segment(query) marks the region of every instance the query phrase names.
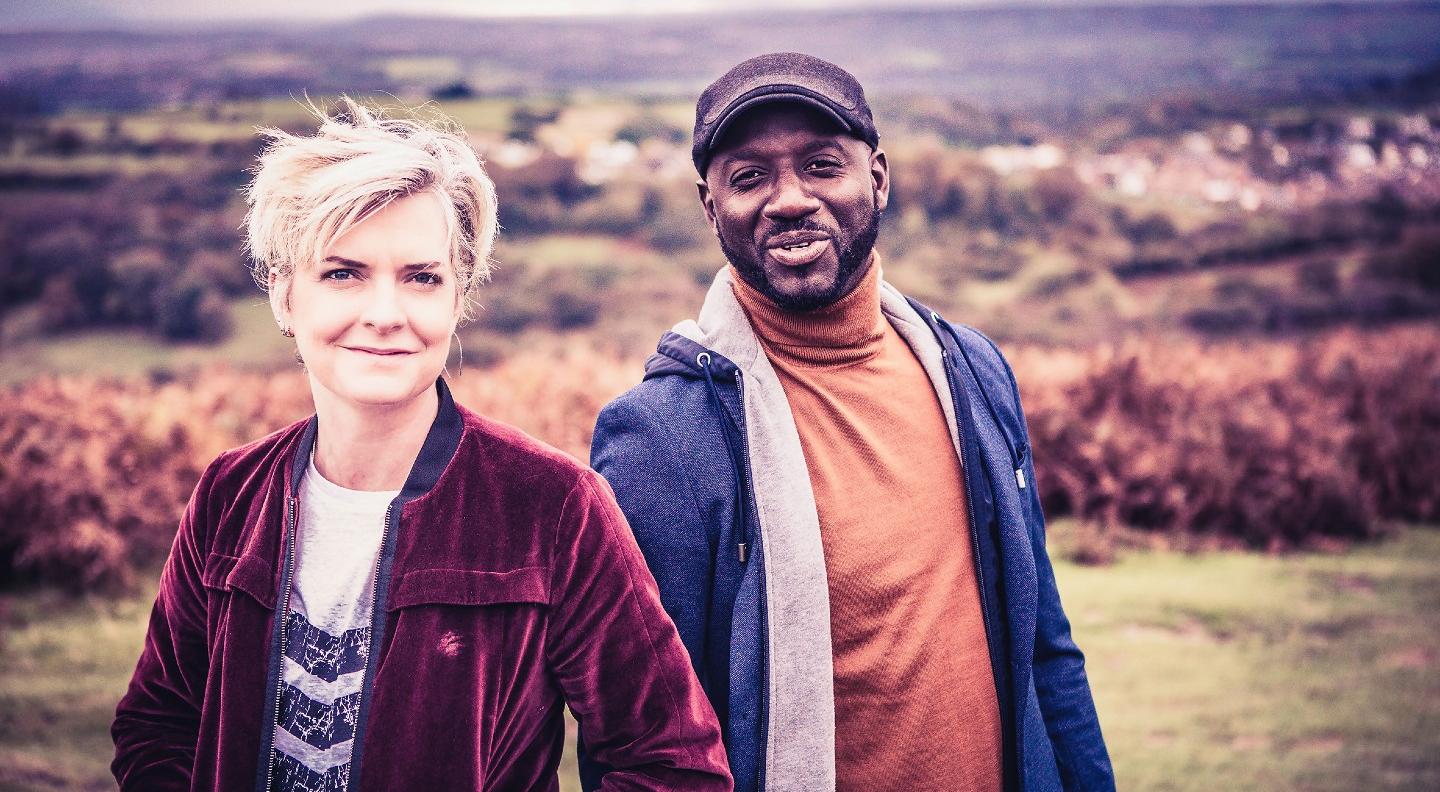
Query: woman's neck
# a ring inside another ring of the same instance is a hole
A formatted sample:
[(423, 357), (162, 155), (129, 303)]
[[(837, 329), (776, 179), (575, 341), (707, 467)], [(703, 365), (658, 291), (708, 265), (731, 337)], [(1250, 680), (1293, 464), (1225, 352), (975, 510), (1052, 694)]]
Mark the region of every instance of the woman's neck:
[(358, 405), (340, 398), (318, 384), (312, 379), (312, 390), (318, 422), (314, 461), (317, 469), (325, 479), (344, 488), (365, 491), (389, 491), (402, 489), (438, 411), (439, 401), (436, 388), (429, 388), (404, 404), (378, 406)]

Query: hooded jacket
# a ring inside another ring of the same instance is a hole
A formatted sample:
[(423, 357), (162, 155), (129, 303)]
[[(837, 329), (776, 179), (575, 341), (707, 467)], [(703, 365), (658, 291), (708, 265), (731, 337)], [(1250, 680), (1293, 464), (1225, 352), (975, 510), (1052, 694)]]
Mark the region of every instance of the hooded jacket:
[[(388, 508), (376, 579), (371, 648), (354, 742), (349, 789), (554, 790), (563, 740), (563, 709), (566, 704), (585, 722), (585, 734), (597, 756), (622, 769), (605, 788), (727, 790), (731, 787), (716, 719), (697, 682), (631, 534), (604, 481), (563, 453), (455, 404), (441, 380), (438, 413), (402, 491)], [(112, 768), (122, 790), (267, 790), (279, 681), (281, 632), (275, 614), (291, 584), (298, 489), (318, 426), (314, 417), (222, 455), (206, 469), (186, 509), (164, 570), (141, 657), (111, 729), (117, 752)]]
[[(707, 694), (718, 712), (737, 790), (824, 791), (835, 787), (833, 678), (826, 571), (814, 498), (795, 425), (784, 391), (732, 291), (728, 269), (719, 272), (696, 321), (685, 321), (663, 336), (641, 383), (603, 409), (594, 432), (591, 463), (609, 480), (630, 523)], [(881, 310), (922, 364), (942, 406), (965, 478), (982, 606), (1002, 721), (1006, 784), (1009, 790), (1109, 790), (1115, 784), (1079, 649), (1072, 640), (1044, 543), (1044, 526), (1019, 396), (1012, 372), (993, 342), (971, 328), (951, 324), (882, 281)], [(581, 741), (581, 774), (587, 789), (599, 788), (607, 768)]]

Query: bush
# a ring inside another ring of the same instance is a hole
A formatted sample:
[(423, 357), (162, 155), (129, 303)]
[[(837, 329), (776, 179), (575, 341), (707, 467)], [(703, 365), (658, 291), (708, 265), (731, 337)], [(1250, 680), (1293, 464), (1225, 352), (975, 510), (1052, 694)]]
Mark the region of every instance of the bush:
[(156, 328), (165, 338), (173, 340), (216, 342), (228, 336), (231, 325), (227, 303), (208, 283), (190, 273), (160, 287), (154, 295), (154, 304)]
[[(136, 571), (150, 569), (166, 555), (181, 512), (202, 469), (220, 452), (277, 429), (310, 413), (309, 388), (301, 372), (241, 373), (215, 366), (174, 381), (104, 381), (80, 378), (35, 380), (0, 392), (0, 578), (9, 584), (48, 585), (78, 592), (123, 589), (134, 583)], [(629, 385), (640, 366), (617, 361), (611, 354), (571, 347), (530, 351), (485, 371), (470, 369), (452, 385), (459, 401), (486, 414), (517, 425), (585, 459), (595, 416), (602, 405)]]
[[(1023, 348), (1010, 351), (1025, 396), (1041, 494), (1050, 517), (1077, 517), (1082, 531), (1074, 555), (1103, 562), (1116, 538), (1168, 537), (1187, 547), (1233, 542), (1268, 550), (1376, 537), (1388, 520), (1440, 521), (1440, 330), (1401, 327), (1377, 333), (1345, 332), (1301, 343), (1223, 344), (1154, 340), (1086, 351)], [(83, 590), (125, 586), (135, 573), (163, 557), (188, 494), (204, 465), (222, 450), (277, 429), (311, 411), (308, 386), (301, 372), (241, 373), (213, 367), (174, 381), (36, 380), (0, 393), (0, 578)], [(639, 379), (640, 364), (570, 339), (530, 348), (484, 371), (472, 366), (452, 386), (459, 402), (530, 432), (583, 459), (600, 406)]]
[(126, 584), (135, 565), (155, 561), (167, 545), (166, 532), (158, 526), (173, 524), (199, 471), (180, 436), (162, 428), (153, 432), (144, 419), (149, 405), (129, 401), (133, 388), (72, 382), (39, 382), (8, 399), (0, 421), (0, 445), (7, 449), (0, 458), (0, 566), (8, 577), (54, 582), (80, 591)]
[(1415, 284), (1429, 291), (1440, 291), (1440, 231), (1430, 230), (1407, 234), (1402, 244), (1392, 251), (1376, 255), (1366, 266), (1366, 272), (1374, 278)]
[(1432, 451), (1440, 445), (1440, 351), (1440, 335), (1431, 330), (1395, 330), (1373, 335), (1344, 333), (1299, 344), (1209, 345), (1191, 341), (1134, 343), (1085, 353), (1024, 351), (1017, 355), (1018, 378), (1025, 389), (1039, 483), (1048, 513), (1173, 535), (1230, 537), (1256, 548), (1287, 548), (1330, 539), (1363, 539), (1379, 534), (1383, 520), (1432, 520), (1440, 515), (1440, 465)]

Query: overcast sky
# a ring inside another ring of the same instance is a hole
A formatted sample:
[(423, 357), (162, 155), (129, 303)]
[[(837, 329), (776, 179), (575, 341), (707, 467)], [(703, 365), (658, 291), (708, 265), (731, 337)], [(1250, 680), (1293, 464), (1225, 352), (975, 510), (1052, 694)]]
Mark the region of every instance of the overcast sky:
[(30, 21), (53, 20), (73, 24), (88, 20), (173, 21), (230, 20), (268, 18), (344, 19), (379, 14), (467, 16), (597, 16), (621, 14), (676, 14), (764, 8), (825, 8), (871, 6), (935, 6), (975, 4), (986, 0), (244, 0), (240, 3), (233, 0), (0, 0), (8, 8), (1, 16)]
[(5, 9), (0, 27), (55, 23), (71, 27), (120, 21), (182, 23), (268, 19), (337, 20), (379, 14), (488, 16), (559, 16), (697, 13), (730, 10), (872, 7), (1063, 5), (1147, 4), (1172, 3), (1201, 4), (1217, 0), (240, 0), (33, 0), (0, 0)]

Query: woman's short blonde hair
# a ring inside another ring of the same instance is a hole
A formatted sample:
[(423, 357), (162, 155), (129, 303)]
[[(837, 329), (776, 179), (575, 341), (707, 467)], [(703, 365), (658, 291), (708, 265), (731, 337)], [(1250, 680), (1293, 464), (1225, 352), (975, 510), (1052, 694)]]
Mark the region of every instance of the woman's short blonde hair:
[(396, 199), (429, 191), (443, 199), (463, 319), (470, 318), (475, 290), (490, 275), (490, 256), (498, 229), (495, 187), (457, 124), (440, 117), (430, 120), (391, 118), (348, 97), (341, 97), (334, 112), (316, 111), (322, 122), (314, 136), (297, 136), (274, 128), (259, 131), (270, 142), (261, 155), (246, 193), (249, 209), (246, 220), (247, 242), (257, 282), (267, 289), (271, 282), (286, 282), (299, 266), (318, 264), (327, 249), (351, 228)]

